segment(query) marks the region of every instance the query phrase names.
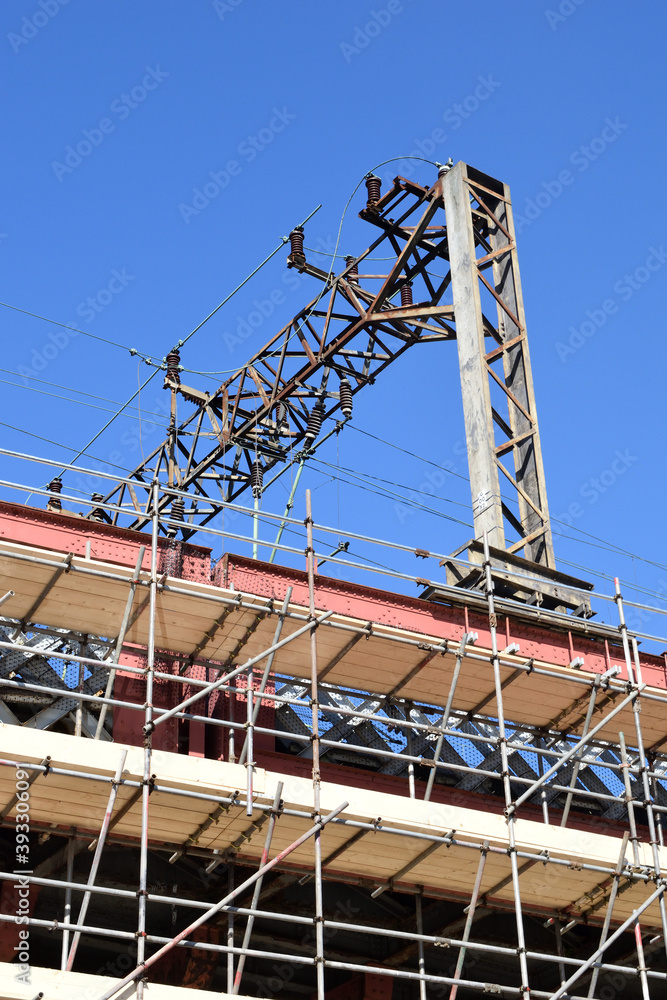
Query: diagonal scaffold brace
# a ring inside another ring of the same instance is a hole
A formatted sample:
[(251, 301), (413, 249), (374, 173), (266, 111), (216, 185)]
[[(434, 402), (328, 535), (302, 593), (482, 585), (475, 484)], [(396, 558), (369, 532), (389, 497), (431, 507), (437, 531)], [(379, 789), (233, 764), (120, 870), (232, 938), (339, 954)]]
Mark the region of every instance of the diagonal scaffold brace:
[[(119, 787), (122, 781), (122, 776), (128, 751), (124, 748), (112, 782), (106, 810), (87, 882), (87, 890), (84, 894), (76, 923), (80, 925), (84, 924), (91, 897), (91, 890), (95, 882)], [(82, 932), (76, 931), (74, 936), (66, 963), (66, 970), (71, 972)]]
[(330, 813), (318, 821), (296, 840), (265, 864), (260, 866), (256, 872), (199, 917), (147, 959), (143, 961), (122, 980), (98, 998), (98, 1000), (112, 1000), (129, 984), (135, 981), (167, 953), (184, 941), (197, 929), (226, 907), (239, 895), (252, 886), (268, 872), (278, 865), (289, 855), (300, 847), (312, 837), (321, 832), (324, 827), (348, 807), (349, 802), (344, 801)]
[(643, 912), (663, 897), (667, 883), (662, 882), (658, 887), (618, 928), (611, 936), (607, 938), (590, 958), (582, 964), (572, 976), (555, 992), (551, 995), (550, 1000), (558, 1000), (569, 995), (569, 991), (572, 985), (582, 977), (588, 970), (596, 965), (601, 957), (617, 939), (636, 923)]
[(333, 611), (327, 611), (316, 618), (314, 622), (309, 622), (285, 638), (275, 642), (261, 653), (250, 659), (240, 666), (197, 692), (171, 709), (161, 714), (145, 728), (152, 732), (155, 728), (174, 716), (182, 712), (189, 706), (207, 696), (216, 690), (228, 684), (230, 680), (246, 671), (251, 670), (253, 666), (307, 632), (311, 632), (316, 627), (332, 615)]

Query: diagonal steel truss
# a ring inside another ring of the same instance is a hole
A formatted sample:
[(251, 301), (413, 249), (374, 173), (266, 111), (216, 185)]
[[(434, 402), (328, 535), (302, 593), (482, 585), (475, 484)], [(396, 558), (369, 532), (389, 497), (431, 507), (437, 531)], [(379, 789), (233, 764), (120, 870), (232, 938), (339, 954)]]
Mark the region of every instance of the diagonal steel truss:
[[(380, 235), (336, 276), (311, 264), (295, 242), (287, 265), (322, 282), (321, 291), (252, 358), (212, 394), (181, 385), (177, 362), (167, 366), (165, 385), (172, 393), (172, 417), (167, 437), (128, 478), (111, 489), (104, 501), (128, 508), (134, 528), (142, 529), (150, 519), (149, 483), (159, 478), (192, 495), (182, 532), (186, 538), (252, 486), (259, 465), (271, 484), (295, 461), (301, 461), (349, 418), (348, 400), (374, 380), (413, 345), (457, 339), (476, 537), (487, 531), (492, 546), (520, 553), (543, 566), (554, 567), (553, 553), (509, 190), (508, 186), (462, 163), (442, 169), (432, 188), (398, 177), (382, 198), (369, 200), (360, 217), (380, 230)], [(195, 405), (193, 412), (176, 426), (176, 394)], [(389, 261), (382, 274), (364, 270), (376, 255)], [(158, 500), (159, 513), (166, 513), (172, 499), (163, 493)], [(510, 499), (501, 498), (500, 479)], [(327, 432), (327, 419), (336, 421)]]

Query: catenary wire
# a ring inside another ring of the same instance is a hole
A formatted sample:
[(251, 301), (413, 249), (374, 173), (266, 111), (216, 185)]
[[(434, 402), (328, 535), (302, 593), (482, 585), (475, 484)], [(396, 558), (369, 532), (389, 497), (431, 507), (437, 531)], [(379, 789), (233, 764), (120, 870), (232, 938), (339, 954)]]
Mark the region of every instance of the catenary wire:
[[(419, 494), (423, 496), (435, 496), (432, 492), (426, 491), (400, 483), (378, 477), (368, 473), (363, 473), (345, 466), (336, 466), (321, 459), (314, 459), (315, 461), (332, 469), (339, 469), (349, 474), (359, 478), (372, 480), (378, 483), (383, 484), (401, 489), (407, 490), (414, 494)], [(471, 505), (441, 495), (439, 499), (443, 501), (463, 508), (469, 510)]]
[(405, 505), (429, 513), (433, 514), (444, 519), (464, 526), (468, 528), (474, 528), (471, 523), (454, 517), (436, 509), (412, 500), (399, 493), (386, 489), (380, 487), (374, 488), (359, 482), (354, 482), (340, 476), (341, 482), (369, 492), (387, 499), (398, 500)]
[[(310, 247), (305, 246), (304, 248), (306, 251), (330, 258), (345, 259), (347, 255), (337, 254), (336, 255)], [(384, 262), (396, 259), (396, 255), (386, 257), (364, 257), (364, 261)]]
[[(102, 434), (123, 411), (139, 394), (155, 376), (159, 370), (155, 369), (148, 378), (119, 409), (90, 440), (86, 444), (82, 450), (80, 450), (70, 464), (73, 465)], [(60, 475), (64, 474), (68, 470), (62, 469)]]
[[(361, 483), (353, 482), (339, 476), (341, 483), (375, 494), (385, 499), (394, 500), (398, 498), (403, 505), (422, 512), (435, 515), (450, 521), (454, 521), (468, 527), (473, 528), (472, 524), (455, 519), (444, 513), (412, 499), (396, 494), (391, 491), (374, 489)], [(620, 581), (626, 589), (662, 600), (667, 602), (667, 595), (645, 588), (640, 587), (620, 577)], [(612, 582), (614, 577), (586, 566), (583, 566), (561, 559), (561, 563), (586, 573), (600, 578), (607, 582)], [(564, 536), (576, 542), (581, 540), (568, 536)], [(333, 481), (337, 476), (331, 476), (329, 481)], [(315, 459), (322, 464), (328, 464)], [(360, 479), (363, 474), (359, 474)]]
[[(366, 473), (362, 473), (342, 467), (349, 474), (361, 479), (370, 479), (380, 482), (388, 483), (402, 489), (409, 489), (412, 494), (420, 493), (423, 495), (433, 496), (433, 494), (426, 494), (422, 491), (396, 483), (392, 483), (388, 480), (384, 480)], [(398, 495), (401, 502), (419, 510), (429, 513), (435, 513), (440, 516), (447, 517), (443, 512), (437, 511), (423, 504), (420, 504), (418, 500), (410, 500), (409, 498)], [(616, 554), (617, 550), (622, 554), (631, 557), (642, 559), (642, 557), (628, 551), (615, 547), (610, 543), (609, 547), (603, 544), (593, 546)], [(593, 575), (597, 575), (606, 580), (614, 578), (594, 570), (589, 567), (581, 567), (561, 559), (559, 561), (566, 565), (570, 565), (584, 572), (589, 572)], [(657, 597), (664, 596), (652, 591), (633, 585), (630, 581), (622, 580), (624, 586), (637, 591), (646, 593)], [(586, 543), (584, 539), (580, 539), (556, 530), (553, 533), (576, 543), (590, 544), (594, 543)], [(364, 431), (356, 427), (354, 428), (370, 436), (383, 443), (402, 451), (405, 451), (396, 446)], [(667, 568), (661, 564), (651, 560), (642, 560), (658, 568), (667, 570)], [(315, 461), (326, 466), (331, 469), (337, 468), (321, 459), (312, 459)], [(417, 458), (440, 469), (441, 467), (427, 459), (414, 455)], [(393, 497), (398, 496), (390, 491), (386, 491), (385, 498), (389, 499)], [(341, 477), (341, 482), (354, 486), (359, 484), (349, 482)], [(457, 503), (444, 497), (437, 498), (446, 502)], [(467, 481), (467, 477), (460, 476)], [(466, 523), (469, 528), (473, 526)], [(332, 479), (337, 478), (333, 474)], [(464, 503), (460, 506), (466, 506)], [(558, 520), (553, 517), (552, 520)], [(413, 453), (405, 452), (412, 455)], [(605, 540), (598, 540), (602, 542)]]
[[(343, 225), (350, 203), (366, 176), (387, 163), (409, 159), (419, 160), (439, 167), (438, 162), (417, 156), (391, 157), (377, 164), (364, 174), (353, 190), (344, 208), (339, 225), (336, 242), (333, 254), (325, 254), (332, 258), (332, 264), (322, 289), (303, 321), (307, 320), (328, 289), (338, 255), (338, 251)], [(178, 347), (182, 346), (241, 288), (266, 263), (288, 242), (288, 237), (283, 237), (279, 246), (246, 278), (183, 340), (179, 341)], [(205, 377), (213, 377), (217, 375), (232, 374), (243, 371), (244, 365), (240, 368), (213, 372), (197, 371), (190, 369), (182, 369)], [(301, 331), (303, 324), (288, 337), (287, 344)], [(321, 205), (303, 221), (302, 226), (320, 209)], [(374, 260), (378, 260), (386, 258), (369, 258)], [(273, 353), (266, 356), (273, 357)]]
[[(599, 544), (595, 546), (616, 553), (635, 558), (657, 568), (667, 571), (667, 566), (656, 561), (641, 556), (596, 536), (574, 525), (570, 525), (554, 516), (550, 516), (551, 521), (572, 529), (592, 539)], [(445, 468), (433, 461), (385, 440), (352, 424), (348, 424), (352, 429), (383, 444), (451, 475), (470, 483), (469, 477)], [(585, 540), (554, 530), (554, 534), (557, 534), (572, 541), (584, 543)], [(503, 499), (515, 499), (503, 495)]]
[[(90, 393), (54, 382), (37, 378), (36, 376), (24, 375), (14, 371), (0, 368), (0, 372), (20, 378), (25, 378), (53, 388), (57, 388), (63, 391), (75, 393), (117, 406), (121, 405), (118, 401), (107, 397), (103, 397), (96, 393)], [(165, 416), (153, 413), (154, 416)], [(145, 413), (150, 411), (142, 411)]]
[[(628, 558), (636, 559), (663, 571), (667, 571), (667, 566), (658, 562), (623, 549), (602, 539), (595, 541), (589, 540), (585, 538), (579, 538), (554, 529), (553, 533), (558, 536), (574, 542), (607, 551), (615, 555), (622, 555)], [(587, 531), (581, 533), (588, 535)], [(557, 521), (562, 525), (564, 522)], [(590, 536), (589, 537), (594, 538), (597, 536)]]
[[(68, 402), (109, 413), (115, 413), (115, 410), (89, 402), (85, 400), (72, 399), (65, 396), (32, 386), (23, 385), (0, 378), (0, 384), (5, 384), (17, 388), (42, 394)], [(148, 414), (160, 420), (164, 419), (164, 415), (156, 413), (152, 411), (143, 411), (144, 418), (148, 412)], [(124, 415), (130, 419), (138, 419), (137, 415), (128, 413)], [(115, 403), (117, 408), (124, 404), (119, 403)], [(130, 408), (134, 410), (138, 408), (134, 407)], [(70, 391), (78, 391), (76, 390), (67, 390)]]
[[(389, 158), (373, 166), (359, 181), (353, 190), (346, 204), (341, 217), (334, 252), (331, 256), (332, 263), (326, 284), (316, 302), (321, 298), (333, 273), (343, 225), (349, 206), (358, 189), (366, 176), (388, 163), (410, 159), (428, 163), (432, 165), (439, 166), (437, 162), (424, 157), (414, 156), (399, 156)], [(91, 333), (77, 329), (70, 324), (63, 324), (27, 310), (0, 301), (0, 305), (13, 310), (67, 329), (73, 330), (91, 338), (128, 351), (133, 354), (138, 354), (152, 364), (150, 357), (134, 349)], [(568, 527), (573, 527), (575, 531), (599, 543), (597, 547), (620, 553), (627, 556), (636, 558), (643, 562), (661, 569), (667, 569), (663, 564), (645, 558), (598, 537), (575, 526), (571, 526), (552, 516), (551, 520)], [(284, 246), (288, 238), (284, 237), (278, 247), (263, 261), (199, 324), (179, 343), (179, 347), (187, 342), (239, 289), (245, 285), (250, 278)], [(360, 428), (353, 427), (359, 432), (382, 443), (431, 465), (456, 477), (469, 481), (467, 477), (442, 467), (431, 461), (383, 440), (369, 432), (364, 431)], [(89, 443), (86, 448), (103, 433), (113, 420), (117, 418), (141, 390), (139, 389), (126, 403), (122, 405), (102, 429)], [(195, 374), (206, 375), (227, 374), (239, 369), (208, 373), (191, 370)], [(561, 536), (573, 541), (584, 541), (579, 539), (561, 532), (555, 532)], [(144, 385), (148, 383), (156, 373), (158, 369), (156, 368)], [(303, 221), (306, 223), (320, 206)], [(85, 452), (80, 452), (76, 458), (80, 457)], [(311, 251), (319, 254), (323, 251)], [(442, 514), (439, 516), (447, 516)]]
[[(581, 572), (589, 573), (600, 578), (612, 586), (615, 577), (609, 574), (563, 559), (559, 559), (560, 563)], [(644, 587), (626, 580), (620, 580), (624, 585), (624, 589), (628, 589), (634, 592), (643, 594), (667, 602), (667, 593), (654, 590), (648, 587)]]
[(468, 483), (470, 482), (469, 478), (464, 475), (445, 468), (433, 461), (385, 440), (351, 423), (347, 425), (352, 429), (383, 444), (431, 466), (450, 475), (463, 480)]
[[(364, 174), (355, 187), (346, 204), (340, 220), (334, 252), (331, 256), (332, 264), (323, 287), (306, 317), (304, 317), (304, 323), (308, 318), (328, 289), (334, 267), (345, 217), (352, 199), (368, 174), (389, 162), (411, 159), (419, 160), (437, 166), (437, 162), (418, 156), (391, 157), (377, 164)], [(184, 338), (180, 340), (176, 346), (180, 348), (212, 318), (231, 298), (238, 291), (289, 241), (289, 237), (282, 237), (279, 245), (238, 285), (230, 292), (214, 310), (210, 313)], [(245, 366), (233, 369), (218, 371), (200, 371), (184, 368), (182, 370), (205, 377), (213, 377), (217, 375), (232, 374), (243, 371)], [(303, 227), (322, 206), (320, 205), (301, 223)], [(302, 328), (300, 325), (299, 331), (294, 331), (288, 339), (287, 344), (295, 337)]]
[[(128, 352), (133, 356), (139, 356), (148, 364), (155, 364), (152, 355), (78, 328), (71, 324), (66, 324), (25, 309), (0, 301), (0, 306), (60, 327)], [(216, 308), (206, 317), (183, 339), (179, 342), (178, 346), (182, 346), (213, 316), (239, 290), (288, 242), (288, 237), (283, 237), (279, 246), (248, 274), (246, 278), (230, 292)], [(305, 219), (303, 224), (309, 220), (322, 206), (320, 205)]]
[(151, 357), (133, 348), (129, 347), (103, 337), (93, 334), (88, 331), (84, 331), (70, 324), (65, 324), (60, 322), (33, 312), (4, 302), (0, 302), (0, 306), (10, 309), (51, 324), (55, 325), (82, 335), (139, 356), (146, 358)]
[(357, 191), (367, 176), (387, 163), (409, 159), (419, 160), (437, 166), (441, 166), (437, 162), (418, 156), (404, 156), (400, 157), (392, 157), (380, 162), (374, 166), (362, 176), (354, 188), (345, 205), (340, 220), (333, 254), (331, 255), (332, 263), (323, 286), (302, 322), (287, 339), (276, 353), (270, 353), (267, 357), (277, 357), (289, 342), (302, 331), (303, 325), (329, 289), (331, 280), (334, 270), (344, 223), (348, 209)]
[[(278, 253), (289, 240), (289, 237), (282, 237), (280, 244), (231, 291), (213, 311), (206, 316), (186, 337), (178, 342), (178, 347), (184, 346), (236, 293), (277, 253)], [(301, 224), (305, 225), (322, 206), (321, 203), (311, 212)]]
[[(0, 426), (31, 437), (41, 441), (68, 451), (76, 452), (76, 449), (66, 445), (61, 442), (57, 442), (20, 427), (0, 422)], [(85, 457), (117, 469), (122, 472), (128, 472), (125, 468), (107, 460), (105, 460), (86, 452)]]

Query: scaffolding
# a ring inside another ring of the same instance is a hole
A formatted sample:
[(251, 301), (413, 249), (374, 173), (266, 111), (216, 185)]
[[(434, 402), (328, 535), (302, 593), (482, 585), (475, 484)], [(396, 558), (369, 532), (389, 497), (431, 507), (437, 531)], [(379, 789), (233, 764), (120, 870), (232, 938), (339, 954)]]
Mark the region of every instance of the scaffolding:
[[(660, 997), (667, 981), (663, 817), (667, 811), (667, 683), (664, 657), (639, 650), (639, 642), (664, 643), (659, 632), (632, 632), (625, 621), (628, 606), (660, 619), (660, 610), (624, 600), (617, 581), (614, 595), (580, 592), (594, 606), (615, 604), (617, 626), (497, 596), (487, 535), (480, 588), (466, 591), (442, 581), (451, 556), (367, 538), (314, 522), (309, 494), (304, 521), (227, 505), (266, 529), (266, 539), (202, 527), (213, 538), (258, 545), (305, 564), (298, 570), (234, 557), (212, 575), (181, 570), (192, 553), (184, 542), (177, 560), (160, 498), (185, 495), (156, 481), (145, 485), (150, 537), (58, 512), (42, 513), (43, 533), (28, 543), (17, 528), (30, 509), (4, 503), (0, 556), (4, 595), (0, 616), (0, 798), (5, 860), (29, 800), (31, 851), (40, 860), (20, 877), (35, 898), (25, 922), (34, 941), (32, 964), (89, 974), (104, 954), (126, 959), (90, 998), (152, 995), (161, 977), (228, 995), (340, 997), (470, 997), (486, 994), (519, 998)], [(334, 535), (435, 563), (430, 578), (331, 555), (317, 548), (316, 537)], [(421, 588), (421, 598), (407, 597), (322, 576), (317, 565), (323, 559)], [(35, 967), (26, 998), (52, 986), (51, 973)], [(282, 524), (304, 535), (305, 546), (268, 538)], [(150, 874), (171, 867), (179, 892)], [(16, 918), (3, 904), (0, 919), (11, 939)], [(16, 867), (6, 862), (1, 877), (11, 892)], [(78, 543), (64, 550), (59, 527)], [(464, 575), (480, 567), (454, 558)], [(86, 503), (62, 493), (64, 508)], [(178, 746), (179, 732), (190, 732), (190, 745)]]

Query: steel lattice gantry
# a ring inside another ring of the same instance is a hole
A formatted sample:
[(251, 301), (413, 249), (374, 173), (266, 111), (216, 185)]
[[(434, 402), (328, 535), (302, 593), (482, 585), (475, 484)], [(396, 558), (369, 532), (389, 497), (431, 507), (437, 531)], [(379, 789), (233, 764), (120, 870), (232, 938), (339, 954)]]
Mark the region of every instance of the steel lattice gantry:
[[(104, 499), (110, 503), (131, 505), (135, 529), (146, 525), (151, 509), (145, 486), (159, 476), (192, 496), (183, 531), (186, 537), (250, 487), (252, 472), (259, 461), (271, 484), (297, 458), (303, 459), (328, 436), (325, 420), (340, 418), (341, 398), (362, 390), (412, 345), (457, 339), (476, 539), (487, 531), (492, 548), (522, 555), (545, 569), (554, 569), (554, 560), (509, 190), (508, 186), (461, 162), (441, 169), (436, 183), (429, 188), (399, 177), (381, 198), (378, 178), (368, 177), (369, 199), (360, 216), (380, 230), (379, 237), (336, 276), (311, 265), (302, 250), (302, 235), (297, 232), (287, 264), (322, 281), (322, 289), (272, 340), (212, 395), (180, 384), (177, 364), (168, 369), (165, 386), (194, 404), (194, 410), (178, 427), (174, 418), (165, 441), (130, 475), (137, 488), (121, 482)], [(392, 258), (385, 274), (364, 273), (365, 260), (376, 255)], [(173, 499), (164, 493), (158, 501), (163, 514)], [(328, 432), (341, 428), (340, 419)]]

